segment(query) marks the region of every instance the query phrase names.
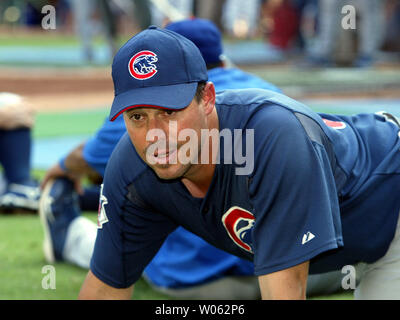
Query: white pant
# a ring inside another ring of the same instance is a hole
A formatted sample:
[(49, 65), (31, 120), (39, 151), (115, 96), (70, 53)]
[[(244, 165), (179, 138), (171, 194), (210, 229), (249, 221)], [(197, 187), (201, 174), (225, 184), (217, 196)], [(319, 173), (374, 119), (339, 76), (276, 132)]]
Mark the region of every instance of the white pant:
[(91, 257), (93, 252), (95, 242), (97, 233), (97, 225), (93, 222), (86, 218), (81, 216), (72, 221), (68, 229), (68, 230), (62, 256), (65, 261), (78, 266), (82, 268), (89, 269)]
[[(256, 300), (261, 299), (261, 295), (257, 276), (227, 276), (207, 283), (180, 289), (160, 287), (155, 285), (145, 275), (145, 278), (150, 285), (155, 290), (175, 298), (182, 299), (194, 299), (217, 300)], [(328, 295), (337, 292), (341, 289), (341, 285), (342, 275), (340, 271), (334, 271), (326, 273), (311, 275), (308, 277), (307, 288), (307, 296)]]

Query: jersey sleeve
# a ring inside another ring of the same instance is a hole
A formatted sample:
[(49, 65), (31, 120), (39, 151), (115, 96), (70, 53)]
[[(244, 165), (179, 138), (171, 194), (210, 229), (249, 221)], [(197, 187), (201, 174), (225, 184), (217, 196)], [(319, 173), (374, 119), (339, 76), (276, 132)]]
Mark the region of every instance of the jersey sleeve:
[(255, 275), (262, 275), (289, 268), (313, 258), (325, 251), (337, 248), (342, 245), (339, 206), (335, 183), (327, 153), (323, 145), (311, 140), (304, 128), (292, 112), (284, 108), (275, 106), (262, 109), (251, 121), (255, 136), (255, 162), (254, 171), (250, 178), (249, 192), (255, 214), (255, 222), (253, 232)]
[(165, 216), (147, 207), (135, 196), (136, 201), (132, 201), (132, 196), (130, 199), (128, 189), (124, 183), (123, 169), (115, 170), (120, 164), (116, 164), (115, 157), (111, 157), (108, 167), (107, 167), (100, 200), (98, 223), (98, 230), (90, 267), (94, 275), (107, 284), (116, 288), (125, 288), (135, 283), (141, 275), (144, 269), (158, 251), (168, 234), (176, 228), (176, 224)]
[(107, 119), (105, 121), (98, 131), (85, 143), (83, 150), (83, 157), (88, 164), (101, 175), (104, 176), (105, 167), (115, 147), (122, 136), (126, 131), (125, 125), (123, 117), (119, 117), (113, 123)]

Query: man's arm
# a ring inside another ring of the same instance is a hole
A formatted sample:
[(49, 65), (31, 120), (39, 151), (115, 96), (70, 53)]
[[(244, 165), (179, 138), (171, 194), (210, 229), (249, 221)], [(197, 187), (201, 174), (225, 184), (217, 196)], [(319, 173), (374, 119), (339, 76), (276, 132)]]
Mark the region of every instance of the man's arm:
[(293, 267), (272, 273), (265, 275), (259, 276), (259, 282), (262, 299), (265, 300), (270, 299), (275, 300), (306, 299), (306, 288), (309, 264), (308, 261)]
[(134, 285), (127, 288), (122, 289), (118, 289), (110, 286), (106, 284), (100, 280), (89, 270), (89, 271), (80, 291), (78, 299), (83, 300), (127, 300), (131, 299), (133, 292)]
[(80, 181), (83, 176), (87, 176), (93, 183), (101, 183), (102, 178), (100, 174), (90, 167), (88, 163), (84, 160), (83, 154), (84, 142), (70, 152), (65, 158), (64, 163), (66, 170), (62, 169), (59, 163), (57, 163), (47, 171), (45, 176), (41, 184), (42, 188), (46, 185), (49, 180), (62, 177), (67, 177), (75, 182), (75, 187), (77, 191), (81, 193), (82, 189), (80, 185)]
[(96, 177), (101, 180), (100, 174), (90, 167), (90, 166), (84, 158), (83, 153), (83, 149), (86, 143), (82, 143), (70, 152), (65, 159), (65, 166), (69, 172), (79, 176), (88, 176), (89, 178)]

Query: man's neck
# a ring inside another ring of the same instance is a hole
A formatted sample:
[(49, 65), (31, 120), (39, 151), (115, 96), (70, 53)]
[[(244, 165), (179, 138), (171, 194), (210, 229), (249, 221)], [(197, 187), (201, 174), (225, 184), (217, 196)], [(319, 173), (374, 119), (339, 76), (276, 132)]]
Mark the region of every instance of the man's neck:
[(214, 173), (215, 168), (215, 164), (212, 164), (202, 169), (198, 168), (200, 169), (202, 173), (202, 177), (197, 179), (186, 178), (182, 178), (181, 180), (191, 195), (196, 198), (204, 198), (206, 195), (209, 188), (211, 184)]

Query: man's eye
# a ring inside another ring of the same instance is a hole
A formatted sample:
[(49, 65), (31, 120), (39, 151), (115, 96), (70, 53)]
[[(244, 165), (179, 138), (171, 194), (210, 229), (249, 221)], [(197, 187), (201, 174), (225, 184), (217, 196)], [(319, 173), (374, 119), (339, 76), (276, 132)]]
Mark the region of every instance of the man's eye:
[(131, 115), (131, 119), (136, 120), (141, 120), (142, 116), (139, 114), (134, 113), (134, 114)]
[(165, 111), (167, 115), (171, 115), (175, 113), (173, 110), (167, 110)]

